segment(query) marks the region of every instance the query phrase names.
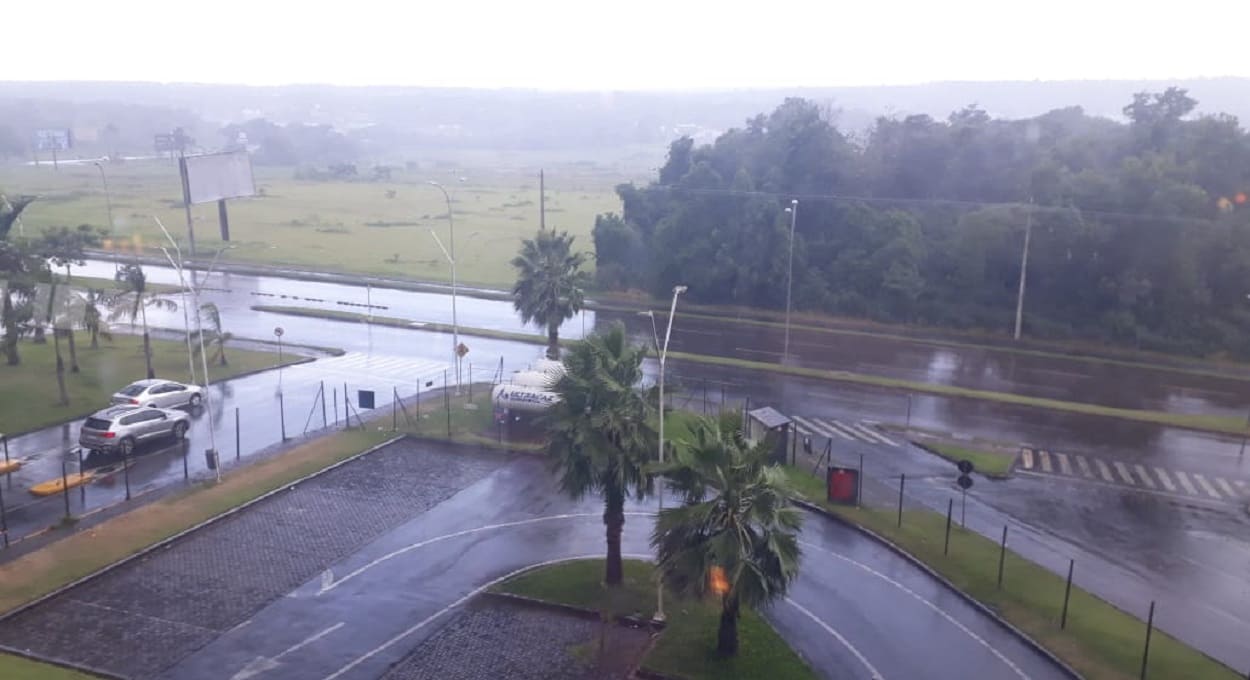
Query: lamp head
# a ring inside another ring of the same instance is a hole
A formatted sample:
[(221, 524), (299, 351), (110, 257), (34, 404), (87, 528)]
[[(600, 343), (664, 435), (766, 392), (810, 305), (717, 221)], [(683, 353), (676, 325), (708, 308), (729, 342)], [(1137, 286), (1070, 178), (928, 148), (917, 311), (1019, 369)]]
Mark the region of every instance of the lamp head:
[(674, 287), (674, 294), (679, 295), (686, 292), (688, 289), (688, 287), (684, 285), (679, 285)]

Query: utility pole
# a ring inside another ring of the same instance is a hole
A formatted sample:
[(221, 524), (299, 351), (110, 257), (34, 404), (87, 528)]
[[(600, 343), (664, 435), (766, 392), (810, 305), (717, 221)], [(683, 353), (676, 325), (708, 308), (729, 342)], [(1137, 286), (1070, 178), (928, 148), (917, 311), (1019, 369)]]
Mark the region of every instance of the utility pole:
[(1015, 320), (1014, 335), (1014, 340), (1018, 341), (1021, 337), (1022, 317), (1024, 298), (1025, 294), (1029, 251), (1031, 236), (1033, 205), (1033, 200), (1030, 196), (1026, 219), (1026, 228), (1023, 248), (1022, 252), (1021, 269), (1018, 288), (1018, 295)]
[(195, 242), (193, 228), (193, 220), (191, 210), (191, 200), (188, 174), (185, 154), (180, 148), (178, 161), (184, 200), (184, 208), (185, 216), (188, 232), (190, 253), (193, 257), (196, 253)]
[(545, 190), (544, 171), (540, 168), (540, 231), (545, 230)]
[(787, 359), (790, 334), (791, 301), (792, 287), (793, 257), (795, 230), (797, 215), (798, 199), (792, 199), (790, 208), (785, 209), (791, 216), (788, 251), (786, 300), (785, 330), (782, 360), (783, 364)]

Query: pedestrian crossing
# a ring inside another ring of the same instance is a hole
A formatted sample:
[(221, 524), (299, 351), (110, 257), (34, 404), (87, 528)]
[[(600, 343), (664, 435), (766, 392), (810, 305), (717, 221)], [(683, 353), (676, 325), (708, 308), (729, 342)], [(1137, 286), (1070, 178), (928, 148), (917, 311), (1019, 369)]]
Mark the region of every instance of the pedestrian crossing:
[(796, 431), (802, 436), (813, 436), (844, 441), (856, 441), (876, 445), (884, 445), (892, 447), (900, 447), (899, 442), (884, 434), (870, 424), (862, 422), (849, 423), (834, 419), (792, 415), (791, 419), (795, 426)]
[[(391, 355), (368, 354), (360, 352), (350, 352), (341, 356), (318, 360), (309, 365), (310, 369), (319, 374), (328, 374), (338, 380), (346, 379), (352, 382), (358, 382), (362, 379), (412, 386), (421, 381), (424, 388), (424, 382), (435, 381), (435, 387), (441, 387), (444, 372), (450, 369), (449, 363), (420, 359), (414, 359)], [(447, 379), (454, 381), (454, 374)]]
[(1076, 454), (1053, 452), (1041, 449), (1023, 448), (1020, 454), (1018, 468), (1024, 471), (1066, 477), (1080, 478), (1156, 492), (1183, 495), (1208, 500), (1234, 501), (1250, 499), (1250, 484), (1247, 480), (1226, 478), (1208, 473), (1191, 472), (1113, 460), (1107, 460)]

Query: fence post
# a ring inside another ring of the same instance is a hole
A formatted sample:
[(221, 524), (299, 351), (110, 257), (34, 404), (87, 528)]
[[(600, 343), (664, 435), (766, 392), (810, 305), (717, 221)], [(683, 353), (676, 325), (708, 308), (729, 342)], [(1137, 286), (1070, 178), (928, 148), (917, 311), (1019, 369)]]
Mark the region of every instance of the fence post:
[(1155, 608), (1155, 601), (1151, 601), (1148, 617), (1145, 641), (1144, 649), (1140, 674), (1140, 679), (1144, 680), (1147, 676), (1148, 661), (1153, 625), (1153, 619)]
[(282, 392), (278, 392), (280, 416), (281, 439), (284, 443), (287, 439), (285, 428), (284, 396)]
[(336, 386), (333, 390), (333, 403), (335, 414), (335, 424), (337, 427), (338, 415), (338, 409), (337, 390)]
[(900, 482), (898, 504), (898, 515), (897, 526), (901, 528), (903, 508), (903, 503), (905, 480), (905, 473), (900, 474)]
[(966, 498), (967, 494), (966, 489), (961, 489), (961, 528), (966, 528)]
[(912, 409), (912, 396), (910, 392), (907, 395), (907, 404), (906, 423), (906, 427), (910, 429), (910, 421)]
[(350, 402), (348, 394), (347, 383), (344, 381), (344, 419), (345, 425), (344, 430), (350, 430)]
[(417, 385), (415, 409), (416, 419), (416, 423), (415, 428), (418, 433), (420, 432), (420, 404), (421, 396), (420, 392), (421, 388), (421, 381), (418, 377)]
[(1070, 559), (1069, 569), (1066, 583), (1064, 601), (1061, 616), (1061, 630), (1066, 629), (1066, 622), (1069, 606), (1069, 602), (1073, 575), (1074, 567), (1074, 559)]
[(392, 416), (392, 432), (397, 432), (397, 416), (398, 398), (397, 388), (393, 387)]
[(236, 439), (236, 461), (240, 460), (241, 456), (241, 438), (240, 415), (240, 409), (236, 406), (235, 411)]
[[(190, 447), (188, 443), (183, 442), (182, 447), (182, 460), (184, 472), (184, 483), (189, 482), (188, 452)], [(237, 409), (236, 411), (236, 418), (237, 416)]]
[(323, 429), (329, 426), (328, 425), (326, 407), (326, 401), (324, 397), (324, 381), (321, 381), (319, 390), (322, 414), (323, 416)]
[[(67, 478), (67, 464), (63, 459), (61, 462), (62, 471), (63, 491), (65, 510), (65, 517), (67, 518), (71, 517), (70, 504), (68, 494), (69, 490)], [(129, 500), (129, 495), (127, 499)]]
[(864, 456), (861, 452), (859, 459), (859, 473), (857, 476), (857, 483), (856, 506), (857, 508), (862, 507), (862, 483), (864, 472)]
[(949, 548), (952, 520), (953, 502), (953, 498), (948, 499), (948, 511), (946, 519), (944, 551), (944, 556), (949, 555)]
[(131, 493), (129, 479), (129, 457), (124, 455), (123, 456), (123, 472), (125, 487), (127, 501), (131, 500)]
[[(78, 471), (81, 477), (84, 471), (83, 468), (83, 459), (81, 447), (76, 447), (78, 462)], [(85, 511), (85, 499), (86, 485), (82, 484), (80, 487), (80, 499), (83, 505)]]
[(1000, 556), (998, 569), (997, 588), (1001, 590), (1002, 586), (1005, 557), (1005, 546), (1007, 538), (1008, 526), (1004, 524), (1000, 552)]
[(472, 395), (473, 373), (472, 368), (472, 364), (470, 361), (468, 368), (468, 401), (472, 402), (473, 398)]
[(447, 426), (447, 435), (450, 440), (451, 436), (451, 412), (450, 393), (448, 390), (448, 384), (447, 372), (445, 369), (444, 374), (444, 387), (443, 389), (445, 397), (445, 403)]
[(6, 550), (9, 546), (9, 540), (7, 526), (7, 511), (5, 506), (2, 487), (0, 487), (0, 533), (3, 537), (3, 545)]

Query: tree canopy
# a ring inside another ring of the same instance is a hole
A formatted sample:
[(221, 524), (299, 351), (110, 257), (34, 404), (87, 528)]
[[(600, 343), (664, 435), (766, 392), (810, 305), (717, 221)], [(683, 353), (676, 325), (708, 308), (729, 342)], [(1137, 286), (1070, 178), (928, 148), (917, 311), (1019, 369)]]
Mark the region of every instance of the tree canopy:
[(655, 181), (645, 186), (621, 185), (622, 214), (599, 215), (594, 230), (599, 286), (663, 292), (685, 283), (694, 302), (779, 307), (784, 304), (791, 199), (798, 199), (794, 256), (794, 305), (799, 309), (893, 321), (1006, 331), (1012, 326), (1026, 224), (1033, 226), (1024, 321), (1026, 335), (1054, 338), (1085, 337), (1168, 351), (1250, 354), (1250, 137), (1236, 118), (1225, 115), (1192, 116), (1196, 103), (1184, 90), (1172, 88), (1162, 93), (1140, 93), (1123, 108), (1127, 123), (1089, 116), (1078, 107), (1058, 109), (1027, 120), (996, 119), (974, 105), (954, 112), (944, 121), (923, 115), (879, 119), (867, 134), (854, 138), (838, 130), (833, 111), (795, 98), (700, 147), (686, 137), (673, 142)]

